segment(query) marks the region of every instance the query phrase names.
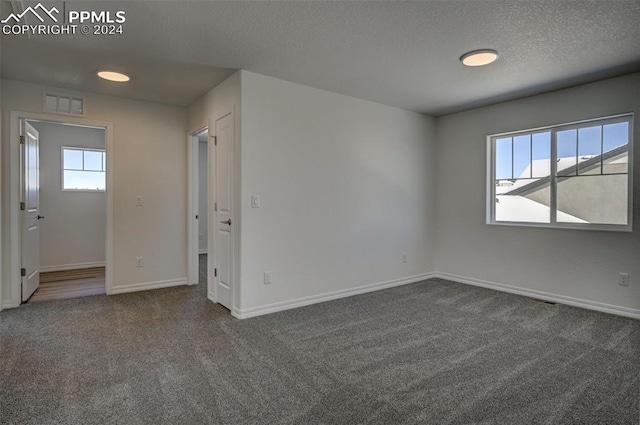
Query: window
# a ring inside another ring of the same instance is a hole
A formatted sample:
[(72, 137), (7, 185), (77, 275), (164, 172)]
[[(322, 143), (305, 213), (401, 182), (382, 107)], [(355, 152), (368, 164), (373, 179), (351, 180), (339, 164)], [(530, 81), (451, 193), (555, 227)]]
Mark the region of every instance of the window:
[(632, 114), (568, 124), (527, 131), (490, 136), (488, 144), (489, 153), (488, 224), (514, 224), (553, 227), (622, 230), (631, 231), (632, 181)]
[(106, 159), (104, 150), (79, 148), (62, 147), (62, 191), (105, 191), (106, 183)]

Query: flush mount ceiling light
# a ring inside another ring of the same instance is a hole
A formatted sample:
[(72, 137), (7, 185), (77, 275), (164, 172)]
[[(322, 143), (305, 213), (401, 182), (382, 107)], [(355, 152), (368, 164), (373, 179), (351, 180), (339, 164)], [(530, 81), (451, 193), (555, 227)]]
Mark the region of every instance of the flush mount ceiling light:
[(487, 65), (497, 60), (498, 56), (497, 51), (489, 49), (482, 49), (469, 52), (465, 54), (460, 57), (460, 61), (466, 66), (474, 67)]
[(123, 73), (114, 71), (106, 70), (99, 70), (97, 73), (98, 76), (103, 79), (114, 82), (127, 82), (131, 79), (130, 78), (129, 76)]

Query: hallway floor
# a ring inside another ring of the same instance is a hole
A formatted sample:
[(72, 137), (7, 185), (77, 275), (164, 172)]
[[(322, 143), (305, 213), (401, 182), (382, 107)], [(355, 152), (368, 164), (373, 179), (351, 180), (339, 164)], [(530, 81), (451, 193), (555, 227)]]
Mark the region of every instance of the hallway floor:
[(105, 294), (105, 267), (97, 267), (87, 269), (47, 272), (40, 274), (40, 284), (38, 288), (27, 302), (34, 302), (61, 299), (73, 298)]

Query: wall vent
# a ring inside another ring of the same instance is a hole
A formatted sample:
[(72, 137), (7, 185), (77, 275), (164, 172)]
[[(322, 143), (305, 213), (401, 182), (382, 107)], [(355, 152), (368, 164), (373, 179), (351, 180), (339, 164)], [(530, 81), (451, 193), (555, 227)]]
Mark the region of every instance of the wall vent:
[(80, 116), (85, 116), (85, 99), (82, 97), (73, 95), (50, 92), (45, 91), (43, 97), (43, 112)]

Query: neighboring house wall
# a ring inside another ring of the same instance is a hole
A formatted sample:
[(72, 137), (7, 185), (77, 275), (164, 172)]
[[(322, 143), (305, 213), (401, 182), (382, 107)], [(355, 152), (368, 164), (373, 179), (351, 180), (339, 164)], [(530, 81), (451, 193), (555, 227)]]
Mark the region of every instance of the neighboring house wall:
[(558, 184), (558, 209), (592, 223), (619, 224), (626, 225), (628, 210), (627, 196), (628, 192), (628, 175), (605, 175), (603, 176), (585, 176), (563, 179)]
[[(606, 175), (598, 176), (586, 175), (577, 177), (559, 179), (558, 188), (558, 210), (591, 223), (620, 224), (626, 225), (628, 209), (627, 197), (628, 191), (628, 175)], [(550, 202), (550, 190), (548, 185), (542, 188), (525, 195), (528, 198), (548, 206)]]
[[(188, 114), (184, 108), (100, 95), (84, 93), (86, 100), (86, 119), (113, 123), (113, 151), (108, 153), (108, 160), (113, 162), (114, 184), (111, 188), (114, 197), (113, 256), (113, 291), (120, 292), (186, 283), (186, 195), (187, 181), (185, 135)], [(9, 237), (9, 217), (9, 115), (11, 110), (41, 113), (43, 86), (2, 79), (2, 245), (2, 265), (3, 303), (11, 298), (9, 271)], [(137, 256), (144, 256), (144, 268), (136, 268)], [(136, 207), (136, 198), (139, 194), (144, 200), (144, 207)]]
[(104, 265), (105, 257), (106, 207), (106, 192), (84, 192), (62, 191), (62, 175), (61, 150), (62, 146), (101, 149), (105, 149), (105, 131), (100, 129), (70, 126), (41, 122), (31, 122), (33, 126), (40, 134), (40, 215), (46, 217), (40, 222), (40, 263), (41, 271), (70, 269), (92, 265)]
[(208, 220), (207, 206), (208, 200), (208, 175), (207, 171), (208, 161), (208, 148), (206, 138), (205, 141), (199, 141), (199, 178), (198, 182), (199, 188), (199, 217), (198, 221), (199, 227), (199, 249), (200, 253), (207, 253)]
[[(377, 287), (424, 279), (434, 271), (435, 249), (435, 119), (428, 116), (248, 72), (242, 71), (242, 274), (241, 317), (323, 300)], [(260, 195), (262, 207), (251, 208), (251, 195)], [(265, 285), (262, 279), (265, 271), (272, 271), (272, 284)], [(402, 262), (402, 253), (408, 253), (407, 263)]]
[[(583, 300), (600, 305), (612, 305), (634, 314), (640, 314), (640, 161), (636, 144), (634, 167), (634, 231), (630, 233), (519, 227), (486, 224), (486, 162), (487, 135), (533, 128), (631, 112), (635, 112), (636, 124), (640, 113), (640, 73), (624, 76), (441, 117), (438, 121), (437, 248), (436, 268), (442, 275), (472, 282), (509, 285), (514, 289), (533, 290)], [(618, 272), (629, 272), (632, 281), (629, 287), (618, 286)], [(634, 127), (634, 140), (640, 144), (640, 124)]]
[(550, 189), (548, 183), (536, 190), (530, 192), (522, 196), (528, 197), (527, 198), (540, 203), (546, 206), (550, 207)]

